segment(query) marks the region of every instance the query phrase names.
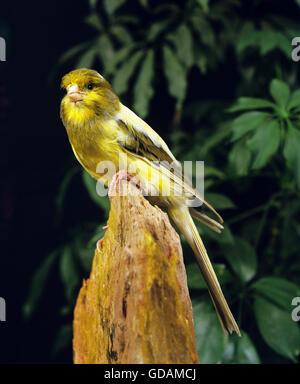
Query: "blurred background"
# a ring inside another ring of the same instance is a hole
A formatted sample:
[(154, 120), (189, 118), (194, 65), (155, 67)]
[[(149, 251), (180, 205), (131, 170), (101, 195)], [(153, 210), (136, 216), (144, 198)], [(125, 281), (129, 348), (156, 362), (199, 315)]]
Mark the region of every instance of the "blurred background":
[(0, 7), (0, 36), (6, 40), (6, 61), (0, 62), (0, 89), (1, 181), (0, 198), (1, 222), (0, 295), (6, 300), (7, 322), (0, 322), (0, 362), (72, 362), (72, 313), (82, 280), (88, 277), (96, 242), (103, 234), (109, 211), (109, 200), (97, 196), (94, 182), (76, 162), (59, 116), (61, 77), (71, 69), (86, 67), (96, 69), (110, 81), (123, 102), (151, 125), (166, 140), (178, 160), (205, 160), (205, 197), (225, 218), (225, 229), (222, 236), (198, 226), (229, 303), (242, 331), (242, 338), (224, 336), (192, 253), (182, 238), (190, 292), (193, 304), (199, 358), (201, 363), (299, 363), (300, 343), (299, 322), (292, 321), (293, 297), (300, 297), (300, 86), (300, 50), (293, 52), (292, 39), (300, 34), (300, 0), (281, 1), (197, 0), (126, 0), (34, 1), (2, 1)]

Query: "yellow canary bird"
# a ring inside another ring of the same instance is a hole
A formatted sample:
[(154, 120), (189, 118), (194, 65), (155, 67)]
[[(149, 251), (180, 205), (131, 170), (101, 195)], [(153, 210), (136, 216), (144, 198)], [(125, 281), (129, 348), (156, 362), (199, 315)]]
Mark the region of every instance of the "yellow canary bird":
[[(166, 144), (162, 139), (151, 127), (128, 108), (122, 104), (109, 83), (96, 71), (88, 69), (77, 69), (65, 75), (62, 80), (61, 87), (67, 91), (61, 102), (60, 114), (75, 156), (88, 173), (95, 178), (99, 180), (99, 163), (108, 162), (114, 165), (115, 173), (106, 173), (104, 183), (109, 184), (110, 194), (115, 184), (122, 178), (130, 178), (135, 170), (143, 188), (156, 193), (148, 194), (149, 201), (159, 206), (168, 213), (179, 231), (183, 234), (193, 251), (201, 270), (221, 324), (224, 331), (235, 332), (240, 335), (240, 331), (227, 303), (203, 243), (192, 218), (193, 217), (217, 232), (223, 229), (221, 217), (183, 175), (180, 164), (175, 158)], [(216, 216), (218, 222), (204, 214), (201, 208), (202, 204)], [(196, 201), (200, 204), (191, 204), (191, 201)]]

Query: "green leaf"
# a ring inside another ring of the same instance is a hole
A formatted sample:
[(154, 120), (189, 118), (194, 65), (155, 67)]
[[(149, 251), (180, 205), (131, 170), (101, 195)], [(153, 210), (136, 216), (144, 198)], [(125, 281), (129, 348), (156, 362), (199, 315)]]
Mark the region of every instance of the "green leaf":
[(87, 48), (90, 47), (91, 43), (89, 42), (84, 42), (73, 47), (68, 50), (59, 58), (58, 65), (60, 65), (68, 61), (81, 52)]
[(266, 123), (267, 119), (271, 116), (269, 114), (265, 112), (253, 111), (252, 112), (248, 112), (241, 115), (234, 119), (232, 125), (232, 129), (233, 133), (231, 141), (235, 141), (251, 131)]
[(128, 83), (134, 72), (136, 68), (144, 53), (143, 51), (139, 51), (135, 53), (129, 58), (129, 59), (125, 61), (117, 71), (115, 76), (113, 80), (113, 87), (116, 93), (120, 95), (128, 91)]
[[(106, 226), (106, 223), (104, 222), (102, 223), (97, 225), (95, 229), (94, 233), (87, 243), (85, 243), (85, 248), (89, 250), (93, 250), (95, 249), (95, 245), (98, 240), (104, 237), (106, 231), (107, 230), (102, 228)], [(84, 265), (83, 264), (84, 267), (87, 271), (91, 269), (90, 268), (86, 268), (87, 266), (91, 267), (90, 266), (92, 260), (87, 260), (89, 261), (83, 261)]]
[(204, 13), (208, 13), (209, 11), (209, 4), (210, 0), (197, 0), (197, 2), (200, 6), (202, 9)]
[(235, 205), (230, 198), (221, 194), (213, 193), (206, 193), (205, 195), (205, 199), (212, 204), (214, 208), (218, 210), (227, 209), (232, 209), (237, 207)]
[(224, 355), (222, 359), (222, 363), (229, 364), (260, 364), (260, 359), (253, 343), (245, 331), (241, 330), (242, 338), (235, 334), (230, 335)]
[(229, 155), (229, 162), (232, 166), (238, 176), (243, 176), (247, 175), (249, 168), (251, 160), (251, 151), (248, 149), (244, 140), (240, 140), (234, 145)]
[(259, 330), (262, 337), (269, 347), (279, 354), (296, 362), (297, 362), (296, 356), (298, 356), (300, 352), (300, 331), (297, 323), (292, 320), (290, 311), (285, 311), (272, 304), (271, 302), (260, 297), (256, 297), (254, 301), (254, 311)]
[(225, 174), (220, 169), (210, 166), (205, 165), (205, 177), (207, 178), (211, 177), (215, 177), (221, 179), (225, 179)]
[(139, 0), (140, 3), (145, 9), (148, 5), (148, 0)]
[(251, 244), (245, 240), (239, 237), (235, 237), (235, 242), (232, 246), (224, 248), (226, 258), (230, 265), (232, 269), (236, 274), (242, 281), (247, 282), (251, 280), (255, 275), (257, 271), (257, 259), (255, 251)]
[(111, 27), (110, 31), (112, 35), (114, 35), (120, 43), (126, 44), (130, 44), (132, 41), (133, 40), (131, 35), (127, 28), (124, 27), (120, 25), (116, 25), (112, 27)]
[(85, 23), (92, 27), (101, 32), (102, 30), (103, 29), (101, 20), (99, 16), (96, 12), (92, 12), (85, 20)]
[(258, 38), (258, 33), (255, 29), (252, 22), (246, 22), (242, 28), (240, 34), (239, 34), (237, 43), (236, 48), (238, 54), (240, 54), (249, 47), (257, 44)]
[[(215, 42), (216, 42), (214, 29), (212, 28), (210, 23), (208, 22), (207, 21), (202, 12), (193, 12), (190, 17), (190, 21), (192, 25), (194, 30), (198, 36), (199, 40), (206, 46), (212, 49), (214, 48)], [(200, 53), (200, 57), (205, 57), (207, 58), (205, 53), (203, 52), (195, 52), (195, 54)]]
[(288, 165), (292, 170), (294, 174), (298, 187), (299, 189), (300, 187), (300, 131), (295, 128), (291, 125), (289, 125), (286, 135), (285, 143), (283, 153), (285, 158)]
[(294, 91), (291, 96), (288, 104), (287, 109), (290, 110), (296, 107), (300, 107), (300, 89), (299, 89), (295, 91)]
[(90, 68), (94, 62), (96, 54), (96, 51), (94, 47), (92, 47), (83, 54), (78, 60), (75, 66), (76, 69), (81, 68)]
[(255, 153), (255, 159), (252, 168), (257, 169), (262, 168), (278, 150), (280, 143), (280, 129), (278, 121), (274, 120), (269, 120), (266, 124), (256, 130), (255, 134), (251, 138), (247, 140), (247, 144), (251, 151)]
[(275, 49), (279, 49), (288, 57), (290, 57), (290, 41), (287, 36), (277, 30), (273, 30), (269, 28), (264, 28), (261, 30), (255, 30), (252, 23), (246, 23), (245, 27), (241, 30), (239, 41), (237, 45), (237, 52), (241, 53), (247, 48), (251, 46), (255, 46), (259, 47), (260, 53), (263, 56), (267, 54)]
[(104, 6), (106, 11), (108, 15), (111, 15), (115, 13), (115, 11), (125, 3), (125, 0), (104, 0)]
[(293, 298), (300, 296), (300, 287), (295, 284), (291, 282), (281, 278), (269, 277), (263, 277), (251, 285), (251, 289), (253, 289), (255, 293), (266, 299), (279, 307), (288, 311), (292, 311), (291, 303)]
[[(228, 137), (231, 133), (231, 125), (227, 123), (224, 124), (220, 124), (220, 125), (213, 135), (210, 136), (205, 138), (204, 142), (201, 142), (201, 147), (200, 154), (197, 149), (197, 159), (201, 158), (205, 158), (209, 152), (211, 150), (217, 146)], [(205, 165), (205, 174), (207, 174), (207, 169), (210, 168)]]
[(195, 64), (199, 69), (202, 74), (206, 74), (207, 72), (207, 66), (208, 62), (206, 57), (204, 56), (202, 56), (198, 58)]
[(58, 256), (58, 252), (54, 251), (49, 254), (42, 262), (39, 268), (34, 274), (30, 284), (29, 293), (27, 298), (23, 307), (23, 314), (26, 319), (30, 318), (36, 307), (44, 291), (46, 284), (48, 277), (49, 279), (50, 272), (53, 267), (56, 260)]
[(71, 246), (73, 254), (77, 264), (77, 260), (80, 263), (79, 268), (83, 267), (86, 273), (89, 273), (91, 269), (91, 266), (97, 241), (104, 237), (105, 231), (102, 227), (106, 225), (106, 221), (100, 223), (98, 219), (98, 223), (92, 222), (84, 222), (73, 230), (72, 231), (72, 239)]
[(148, 32), (147, 33), (147, 40), (150, 42), (154, 41), (160, 34), (166, 30), (170, 23), (170, 19), (166, 19), (152, 24)]
[(70, 246), (66, 245), (63, 250), (60, 260), (60, 272), (64, 286), (65, 290), (65, 295), (68, 301), (73, 301), (74, 297), (75, 290), (79, 284), (80, 279), (74, 259)]
[(211, 304), (204, 301), (193, 300), (194, 325), (196, 337), (197, 351), (201, 364), (215, 364), (220, 362), (226, 348), (227, 337), (224, 335), (215, 310)]
[[(206, 290), (207, 286), (202, 276), (201, 272), (197, 263), (187, 264), (186, 269), (187, 277), (188, 281), (188, 285), (190, 289)], [(231, 281), (232, 281), (232, 276), (224, 264), (213, 264), (213, 267), (220, 283), (221, 285), (222, 286), (226, 284)]]
[(135, 45), (133, 44), (129, 44), (114, 52), (114, 56), (112, 60), (111, 65), (112, 69), (108, 72), (113, 73), (115, 69), (116, 64), (117, 66), (118, 64), (129, 60), (129, 56), (132, 51), (135, 47)]
[(273, 79), (270, 84), (270, 93), (273, 98), (278, 105), (283, 109), (285, 109), (289, 101), (290, 97), (290, 90), (287, 84), (282, 81), (278, 79)]
[(265, 29), (259, 32), (259, 38), (257, 41), (260, 47), (260, 55), (264, 55), (268, 53), (276, 47), (277, 47), (277, 32), (269, 29)]
[(207, 227), (202, 225), (201, 228), (201, 230), (205, 235), (221, 244), (233, 244), (234, 242), (235, 241), (231, 231), (228, 225), (224, 225), (224, 230), (223, 228), (222, 233), (219, 234)]
[(135, 111), (139, 114), (142, 119), (148, 114), (149, 110), (149, 103), (153, 96), (154, 92), (153, 86), (154, 70), (154, 53), (151, 49), (146, 55), (141, 66), (141, 68), (134, 87), (134, 107)]
[(65, 173), (64, 178), (59, 187), (59, 190), (56, 199), (56, 207), (59, 214), (62, 210), (67, 190), (74, 175), (80, 171), (80, 167), (77, 165), (75, 166), (74, 166)]
[(276, 35), (277, 47), (285, 54), (288, 59), (290, 59), (291, 53), (290, 42), (290, 38), (284, 34), (278, 31), (277, 30)]
[(62, 326), (58, 332), (54, 340), (54, 342), (52, 348), (52, 355), (55, 356), (60, 352), (68, 347), (71, 347), (72, 343), (73, 329), (71, 324), (67, 324), (63, 326)]
[(100, 36), (100, 37), (97, 41), (96, 47), (98, 56), (99, 57), (104, 68), (104, 70), (105, 74), (110, 74), (115, 69), (113, 64), (114, 62), (114, 48), (112, 43), (108, 35), (104, 34)]
[(94, 202), (103, 209), (104, 212), (106, 217), (108, 217), (110, 206), (109, 200), (107, 196), (99, 196), (97, 192), (97, 181), (90, 176), (86, 171), (82, 171), (82, 176), (83, 182), (86, 188), (89, 195)]
[(98, 0), (89, 0), (90, 7), (92, 10), (95, 9), (98, 2)]
[(188, 68), (190, 68), (193, 64), (194, 60), (193, 49), (193, 38), (191, 32), (191, 31), (187, 26), (186, 24), (181, 24), (177, 29), (174, 34), (174, 38), (173, 41), (175, 45), (178, 58), (180, 59), (183, 64), (184, 65)]
[(170, 95), (177, 99), (177, 101), (180, 105), (184, 100), (186, 95), (187, 83), (186, 75), (186, 70), (179, 61), (173, 52), (166, 44), (163, 48), (164, 65), (164, 69), (165, 75), (168, 81), (168, 88)]
[(272, 108), (276, 107), (275, 104), (267, 100), (258, 98), (244, 97), (240, 97), (237, 101), (233, 106), (229, 108), (228, 112), (235, 112), (243, 110), (257, 109), (266, 108)]

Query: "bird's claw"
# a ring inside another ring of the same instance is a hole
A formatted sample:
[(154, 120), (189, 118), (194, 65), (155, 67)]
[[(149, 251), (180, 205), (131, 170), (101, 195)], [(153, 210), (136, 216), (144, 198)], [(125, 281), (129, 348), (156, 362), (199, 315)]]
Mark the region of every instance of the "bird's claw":
[(104, 239), (105, 238), (102, 238), (98, 240), (96, 244), (96, 247), (98, 251), (99, 253), (102, 247), (102, 243)]
[[(102, 246), (102, 243), (104, 239), (104, 237), (100, 239), (99, 239), (96, 244), (96, 247), (98, 251), (100, 251)], [(108, 229), (108, 225), (106, 225), (101, 228), (104, 230)]]
[(118, 183), (119, 183), (123, 180), (131, 181), (137, 186), (141, 185), (140, 184), (139, 180), (134, 176), (130, 174), (125, 170), (120, 170), (120, 171), (116, 173), (113, 177), (109, 186), (108, 195), (109, 199), (111, 200), (113, 196), (116, 196), (116, 191)]

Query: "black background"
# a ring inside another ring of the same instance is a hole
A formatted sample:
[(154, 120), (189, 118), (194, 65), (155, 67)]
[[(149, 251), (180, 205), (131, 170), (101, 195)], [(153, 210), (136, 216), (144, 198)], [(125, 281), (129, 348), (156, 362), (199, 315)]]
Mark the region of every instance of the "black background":
[[(1, 169), (1, 233), (0, 280), (0, 296), (6, 300), (7, 322), (0, 322), (0, 361), (15, 362), (41, 362), (49, 361), (49, 346), (54, 335), (53, 330), (60, 320), (58, 316), (51, 311), (52, 301), (56, 302), (62, 299), (52, 291), (31, 322), (27, 323), (23, 320), (22, 307), (27, 294), (30, 277), (42, 258), (58, 240), (59, 234), (55, 234), (53, 228), (53, 205), (54, 197), (66, 166), (73, 160), (64, 129), (60, 121), (59, 114), (60, 92), (59, 88), (61, 74), (54, 70), (58, 58), (69, 47), (89, 37), (89, 30), (82, 23), (83, 15), (88, 13), (88, 1), (58, 1), (44, 2), (38, 1), (18, 2), (14, 1), (6, 2), (0, 3), (0, 14), (1, 36), (6, 39), (7, 49), (6, 62), (0, 62), (1, 110), (1, 149), (0, 153)], [(65, 357), (59, 357), (64, 361), (71, 361), (71, 352)]]

